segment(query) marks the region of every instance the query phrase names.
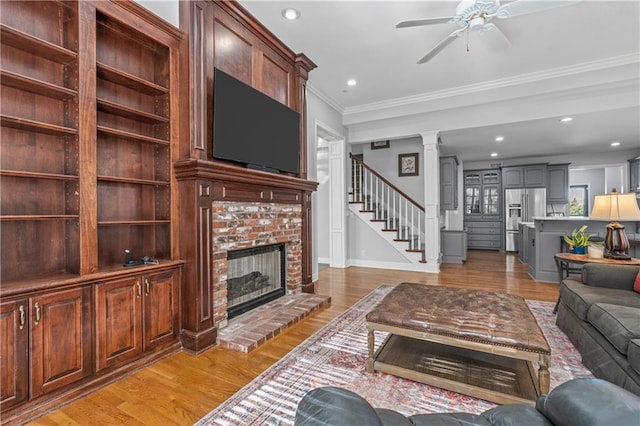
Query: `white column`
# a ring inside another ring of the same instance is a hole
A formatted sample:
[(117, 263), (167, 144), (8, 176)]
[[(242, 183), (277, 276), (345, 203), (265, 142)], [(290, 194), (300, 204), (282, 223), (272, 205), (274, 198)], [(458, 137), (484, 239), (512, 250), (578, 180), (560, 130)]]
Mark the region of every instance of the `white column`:
[(347, 192), (346, 171), (347, 163), (345, 157), (346, 145), (344, 140), (339, 140), (335, 141), (330, 141), (328, 145), (329, 149), (329, 215), (330, 239), (329, 243), (330, 255), (330, 267), (346, 268), (346, 227), (345, 220), (347, 216)]
[(424, 153), (423, 155), (422, 176), (424, 177), (425, 203), (425, 236), (427, 269), (431, 272), (439, 272), (440, 262), (440, 223), (439, 188), (440, 184), (439, 179), (439, 162), (438, 139), (438, 132), (426, 132), (420, 134), (423, 140)]

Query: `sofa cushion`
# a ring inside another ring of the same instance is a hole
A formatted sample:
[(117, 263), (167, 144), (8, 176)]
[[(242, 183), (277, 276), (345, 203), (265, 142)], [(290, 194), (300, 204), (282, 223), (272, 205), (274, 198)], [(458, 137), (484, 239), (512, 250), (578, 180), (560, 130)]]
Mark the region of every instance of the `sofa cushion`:
[(488, 419), (493, 426), (552, 426), (552, 423), (534, 407), (522, 404), (506, 404), (487, 410), (481, 414)]
[(617, 350), (623, 354), (627, 354), (629, 341), (636, 338), (640, 338), (640, 308), (629, 307), (603, 303), (595, 303), (589, 308), (587, 316), (588, 322), (596, 328)]
[(481, 415), (479, 415), (468, 413), (434, 413), (432, 414), (422, 414), (414, 415), (409, 417), (413, 424), (417, 426), (491, 426), (489, 420)]
[(575, 280), (564, 280), (560, 287), (560, 297), (563, 303), (573, 311), (576, 316), (583, 321), (587, 321), (587, 313), (592, 304), (597, 303), (605, 303), (640, 308), (640, 294), (628, 290), (612, 289), (585, 285)]
[(633, 290), (638, 293), (640, 293), (640, 270), (639, 270), (634, 282)]
[(630, 365), (634, 370), (640, 374), (640, 339), (634, 339), (629, 341), (628, 351), (627, 355)]

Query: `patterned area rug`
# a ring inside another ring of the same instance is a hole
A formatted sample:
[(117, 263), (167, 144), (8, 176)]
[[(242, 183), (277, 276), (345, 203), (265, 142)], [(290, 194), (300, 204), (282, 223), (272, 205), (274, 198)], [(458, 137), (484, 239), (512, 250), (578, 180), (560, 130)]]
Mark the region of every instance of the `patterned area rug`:
[[(196, 425), (293, 425), (297, 404), (304, 394), (313, 388), (329, 385), (339, 386), (354, 391), (369, 401), (374, 407), (394, 409), (406, 415), (434, 412), (455, 412), (459, 411), (479, 413), (496, 405), (493, 403), (378, 372), (371, 374), (366, 372), (365, 366), (368, 355), (365, 315), (394, 287), (390, 285), (382, 285), (310, 337), (225, 402), (200, 420)], [(581, 364), (581, 357), (566, 336), (555, 326), (554, 304), (550, 302), (527, 301), (549, 343), (552, 353), (550, 372), (552, 389), (563, 382), (579, 377), (592, 377), (591, 373)], [(382, 344), (386, 333), (376, 332), (376, 345)]]

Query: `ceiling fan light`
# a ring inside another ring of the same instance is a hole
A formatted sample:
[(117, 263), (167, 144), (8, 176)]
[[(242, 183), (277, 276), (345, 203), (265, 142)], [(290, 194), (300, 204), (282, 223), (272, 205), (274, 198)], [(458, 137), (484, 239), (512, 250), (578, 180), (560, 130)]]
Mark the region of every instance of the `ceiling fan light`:
[(485, 22), (485, 21), (484, 17), (480, 16), (478, 16), (469, 21), (469, 26), (468, 28), (473, 31), (476, 31), (480, 29), (484, 26)]

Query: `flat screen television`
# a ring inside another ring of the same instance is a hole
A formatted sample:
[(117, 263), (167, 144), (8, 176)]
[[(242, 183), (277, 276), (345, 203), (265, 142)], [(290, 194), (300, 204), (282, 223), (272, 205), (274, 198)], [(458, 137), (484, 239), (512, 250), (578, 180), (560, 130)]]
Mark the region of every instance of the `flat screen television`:
[(300, 137), (300, 114), (289, 107), (216, 68), (214, 72), (213, 121), (213, 159), (229, 160), (247, 167), (271, 172), (299, 174)]

